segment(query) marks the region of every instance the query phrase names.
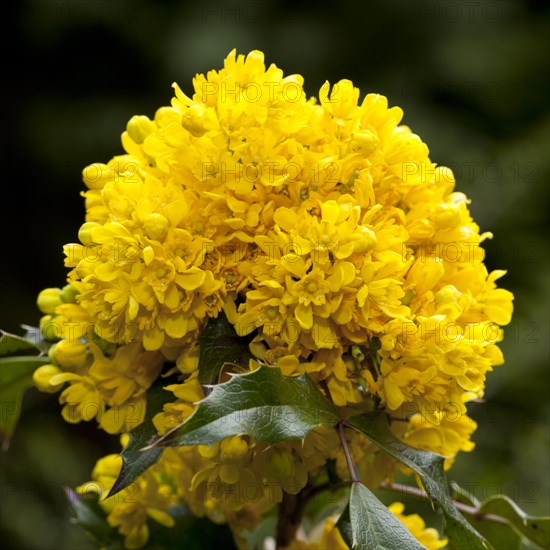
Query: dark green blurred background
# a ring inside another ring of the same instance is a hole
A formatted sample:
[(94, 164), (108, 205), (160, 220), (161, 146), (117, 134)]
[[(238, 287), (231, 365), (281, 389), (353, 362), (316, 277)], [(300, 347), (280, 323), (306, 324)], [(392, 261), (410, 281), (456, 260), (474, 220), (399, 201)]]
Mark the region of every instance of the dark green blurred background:
[[(3, 231), (1, 328), (17, 332), (20, 323), (36, 323), (40, 315), (33, 303), (40, 288), (63, 285), (62, 243), (74, 242), (83, 217), (81, 169), (91, 162), (104, 162), (121, 151), (120, 134), (133, 114), (153, 115), (158, 106), (169, 104), (174, 80), (189, 94), (193, 74), (220, 67), (226, 54), (235, 46), (241, 54), (259, 48), (287, 74), (302, 73), (308, 95), (314, 95), (325, 80), (352, 79), (362, 92), (380, 92), (405, 109), (405, 122), (428, 143), (433, 161), (453, 167), (460, 189), (472, 199), (472, 211), (481, 228), (496, 235), (487, 245), (489, 267), (509, 270), (501, 284), (515, 293), (515, 314), (503, 345), (507, 362), (488, 378), (487, 403), (472, 410), (480, 426), (475, 436), (476, 450), (459, 458), (451, 476), (469, 487), (478, 498), (505, 491), (530, 513), (549, 514), (550, 471), (549, 454), (549, 278), (548, 220), (549, 170), (549, 3), (532, 1), (420, 0), (301, 2), (291, 1), (197, 2), (126, 0), (37, 0), (14, 3), (16, 12), (4, 18), (4, 36), (10, 28), (18, 32), (3, 51), (16, 64), (3, 67), (4, 121), (2, 208)], [(26, 396), (21, 422), (9, 451), (1, 456), (1, 499), (4, 548), (78, 550), (93, 547), (83, 534), (69, 523), (61, 485), (73, 486), (87, 480), (96, 459), (119, 448), (117, 440), (101, 434), (91, 425), (69, 426), (61, 420), (56, 397), (30, 390)]]

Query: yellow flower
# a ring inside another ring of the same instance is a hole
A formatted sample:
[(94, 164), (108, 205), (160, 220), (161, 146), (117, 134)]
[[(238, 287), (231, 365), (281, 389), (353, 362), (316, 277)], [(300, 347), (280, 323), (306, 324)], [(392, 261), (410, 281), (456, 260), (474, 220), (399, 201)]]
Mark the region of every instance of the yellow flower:
[(404, 524), (413, 536), (417, 539), (419, 543), (423, 545), (429, 550), (436, 550), (445, 547), (447, 544), (447, 539), (439, 539), (439, 535), (436, 529), (431, 528), (427, 528), (423, 519), (417, 514), (404, 515), (404, 504), (400, 502), (396, 502), (389, 506), (390, 511)]
[(183, 383), (166, 386), (164, 389), (172, 392), (177, 399), (173, 402), (165, 404), (162, 412), (158, 413), (153, 419), (154, 426), (161, 435), (180, 424), (194, 412), (197, 403), (205, 397), (203, 388), (198, 379), (198, 371), (196, 371)]
[(460, 412), (458, 408), (451, 404), (445, 412), (439, 413), (440, 420), (437, 424), (430, 422), (419, 414), (415, 414), (410, 418), (408, 427), (403, 439), (406, 443), (414, 447), (431, 451), (446, 457), (445, 466), (446, 471), (451, 467), (455, 457), (460, 451), (471, 452), (476, 445), (469, 439), (477, 427), (477, 422)]
[(175, 502), (171, 487), (162, 481), (162, 475), (152, 470), (148, 470), (128, 487), (112, 497), (105, 498), (117, 478), (122, 466), (122, 458), (118, 455), (108, 455), (97, 462), (92, 474), (93, 481), (82, 485), (77, 489), (80, 494), (95, 492), (100, 496), (100, 504), (107, 514), (107, 522), (113, 527), (117, 528), (119, 533), (124, 536), (124, 547), (130, 550), (142, 548), (146, 543), (149, 537), (148, 517), (166, 527), (173, 527), (175, 523), (174, 519), (167, 511), (170, 505)]

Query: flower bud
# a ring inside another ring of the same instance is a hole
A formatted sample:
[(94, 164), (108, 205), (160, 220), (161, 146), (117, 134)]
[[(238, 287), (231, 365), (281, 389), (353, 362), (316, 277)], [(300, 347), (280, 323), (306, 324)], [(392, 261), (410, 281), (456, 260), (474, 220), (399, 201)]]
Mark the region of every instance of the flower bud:
[(85, 222), (80, 228), (78, 233), (78, 237), (81, 243), (86, 246), (94, 243), (92, 235), (92, 230), (101, 226), (97, 223), (93, 222)]
[(71, 341), (64, 339), (57, 343), (54, 348), (54, 354), (56, 362), (63, 368), (68, 369), (72, 369), (80, 367), (86, 362), (87, 356), (87, 345), (78, 340)]
[(47, 364), (40, 367), (34, 371), (33, 376), (33, 381), (35, 385), (40, 391), (50, 393), (54, 393), (58, 391), (63, 385), (63, 383), (55, 385), (50, 385), (50, 381), (52, 377), (62, 372), (56, 365)]
[(200, 445), (196, 448), (202, 457), (210, 459), (214, 458), (218, 453), (220, 444), (216, 443), (212, 445)]
[(60, 298), (65, 303), (76, 303), (76, 297), (79, 293), (78, 289), (69, 284), (67, 284), (62, 288)]
[(45, 340), (51, 342), (55, 342), (59, 340), (63, 335), (62, 325), (55, 322), (58, 317), (51, 315), (46, 315), (41, 318), (39, 326), (42, 334)]
[(50, 323), (53, 317), (52, 315), (45, 315), (41, 317), (39, 321), (39, 327), (42, 332), (43, 327)]
[(61, 289), (57, 288), (46, 288), (39, 293), (37, 300), (37, 305), (40, 310), (41, 311), (46, 314), (52, 314), (55, 312), (55, 308), (62, 303), (61, 300)]
[(284, 451), (275, 450), (270, 458), (270, 470), (272, 474), (278, 479), (283, 479), (287, 478), (291, 476), (293, 472), (293, 461), (292, 456), (288, 453)]
[[(433, 220), (439, 224), (446, 228), (456, 228), (461, 222), (461, 210), (459, 204), (441, 204), (433, 215)], [(451, 247), (451, 253), (454, 257), (455, 252), (454, 249), (456, 247)], [(456, 257), (455, 259), (452, 261), (456, 261)]]
[(101, 163), (94, 163), (84, 168), (82, 173), (83, 181), (90, 190), (102, 190), (106, 184), (114, 181), (114, 171), (105, 164)]
[(165, 217), (160, 214), (156, 213), (151, 213), (145, 217), (144, 222), (144, 228), (146, 233), (149, 237), (153, 239), (158, 240), (165, 236), (168, 228), (168, 221)]
[(351, 147), (354, 152), (360, 152), (364, 154), (364, 155), (368, 155), (375, 151), (378, 146), (379, 141), (378, 136), (372, 132), (368, 130), (362, 130), (362, 131), (353, 133), (351, 141)]
[(142, 144), (147, 136), (155, 131), (155, 123), (150, 120), (147, 116), (137, 115), (132, 117), (129, 121), (127, 125), (127, 130), (128, 134), (133, 141), (137, 144)]
[(59, 366), (59, 365), (55, 357), (55, 349), (57, 344), (53, 344), (48, 350), (48, 358), (51, 364), (55, 366)]
[(248, 454), (248, 444), (244, 439), (239, 436), (234, 436), (222, 441), (220, 446), (221, 448), (221, 460), (225, 463), (232, 463), (232, 464), (244, 462)]
[(206, 109), (204, 106), (195, 104), (188, 108), (185, 112), (182, 118), (182, 126), (190, 132), (193, 136), (198, 137), (202, 136), (207, 131), (204, 127), (204, 116)]
[(365, 356), (360, 347), (356, 345), (355, 345), (351, 347), (351, 352), (353, 359), (359, 363), (363, 362), (365, 360)]

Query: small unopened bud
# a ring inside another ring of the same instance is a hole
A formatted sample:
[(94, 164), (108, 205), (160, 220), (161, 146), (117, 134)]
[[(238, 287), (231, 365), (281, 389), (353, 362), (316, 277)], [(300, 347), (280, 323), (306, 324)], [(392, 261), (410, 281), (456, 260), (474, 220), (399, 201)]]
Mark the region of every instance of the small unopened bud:
[(94, 163), (84, 168), (82, 173), (83, 181), (90, 190), (102, 190), (106, 184), (114, 181), (114, 171), (105, 164), (101, 163)]
[(54, 314), (56, 307), (62, 303), (61, 298), (61, 289), (57, 288), (46, 288), (39, 293), (37, 300), (37, 305), (40, 311), (46, 314)]
[(372, 132), (368, 130), (361, 130), (363, 131), (356, 132), (352, 134), (351, 147), (354, 152), (359, 152), (359, 151), (365, 155), (369, 155), (371, 153), (377, 148), (379, 141), (378, 137)]
[(220, 444), (216, 443), (210, 446), (206, 445), (198, 445), (197, 449), (199, 453), (202, 457), (211, 459), (215, 457), (218, 453)]
[(76, 297), (79, 293), (78, 289), (71, 285), (67, 284), (62, 288), (60, 298), (65, 303), (76, 303)]
[(57, 364), (64, 368), (69, 369), (77, 368), (81, 366), (86, 362), (87, 356), (87, 345), (82, 343), (80, 340), (71, 341), (64, 339), (57, 343), (54, 348), (54, 356)]
[(270, 469), (272, 474), (278, 479), (283, 479), (287, 478), (292, 475), (293, 469), (293, 461), (292, 457), (289, 453), (282, 451), (277, 450), (273, 452), (270, 458)]
[(137, 144), (143, 143), (146, 137), (150, 134), (155, 131), (155, 123), (150, 120), (147, 116), (137, 115), (132, 117), (129, 121), (127, 125), (127, 130), (128, 134), (133, 141)]
[(49, 342), (56, 342), (62, 337), (63, 333), (63, 328), (62, 324), (56, 322), (57, 317), (50, 315), (46, 315), (41, 318), (39, 323), (39, 327), (42, 334), (45, 340)]
[(94, 244), (94, 241), (92, 235), (93, 230), (101, 226), (95, 222), (85, 222), (80, 228), (78, 233), (78, 237), (81, 243), (86, 246)]
[(206, 132), (206, 128), (204, 126), (204, 116), (207, 108), (201, 105), (191, 105), (185, 112), (182, 118), (182, 126), (190, 132), (193, 136), (198, 137), (202, 136)]
[(165, 236), (168, 228), (168, 221), (163, 215), (156, 213), (151, 213), (145, 217), (144, 222), (144, 228), (146, 233), (149, 237), (153, 239), (158, 240)]
[(50, 393), (54, 393), (60, 389), (63, 385), (63, 383), (55, 385), (50, 385), (50, 381), (52, 377), (62, 372), (57, 366), (49, 364), (40, 367), (34, 371), (33, 376), (33, 381), (35, 385), (40, 391)]
[(365, 356), (359, 346), (352, 346), (351, 351), (352, 356), (355, 361), (359, 363), (363, 362), (365, 360)]
[(48, 350), (48, 358), (49, 360), (52, 365), (59, 366), (59, 365), (55, 357), (55, 349), (57, 344), (53, 344)]

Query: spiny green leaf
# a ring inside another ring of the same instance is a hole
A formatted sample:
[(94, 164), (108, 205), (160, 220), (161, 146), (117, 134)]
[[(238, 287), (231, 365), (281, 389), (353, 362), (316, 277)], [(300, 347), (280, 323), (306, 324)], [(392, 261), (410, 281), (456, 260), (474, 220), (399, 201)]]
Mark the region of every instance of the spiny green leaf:
[(365, 486), (359, 483), (353, 483), (351, 490), (349, 510), (352, 538), (352, 548), (358, 548), (362, 550), (401, 550), (405, 548), (409, 550), (427, 550), (412, 535), (401, 521)]
[(123, 465), (119, 475), (108, 496), (116, 494), (130, 485), (146, 470), (158, 461), (162, 453), (162, 448), (152, 448), (145, 451), (140, 451), (159, 437), (152, 421), (153, 417), (162, 410), (164, 404), (174, 400), (174, 395), (163, 388), (171, 383), (165, 378), (159, 378), (147, 392), (147, 409), (143, 423), (130, 432), (128, 445), (124, 449), (121, 454)]
[(205, 385), (218, 384), (219, 374), (225, 364), (235, 364), (247, 367), (249, 359), (253, 357), (248, 347), (249, 339), (238, 336), (233, 326), (222, 311), (217, 318), (210, 319), (204, 328), (199, 339), (200, 350), (199, 361), (199, 381)]
[(468, 517), (468, 519), (472, 524), (497, 550), (505, 548), (507, 550), (524, 550), (522, 543), (522, 538), (518, 532), (508, 524), (482, 520), (478, 521), (473, 517)]
[(494, 495), (482, 502), (479, 508), (480, 514), (493, 514), (504, 518), (520, 532), (523, 536), (542, 547), (545, 548), (550, 548), (550, 517), (538, 517), (530, 516), (521, 510), (519, 506), (508, 497), (504, 495)]
[(209, 396), (200, 402), (193, 415), (177, 428), (155, 443), (162, 446), (209, 445), (229, 436), (245, 434), (272, 445), (285, 440), (303, 438), (314, 428), (320, 425), (334, 426), (339, 420), (334, 406), (321, 394), (307, 374), (303, 374), (297, 377), (284, 377), (277, 367), (262, 366), (253, 372), (241, 375), (234, 375), (228, 382), (215, 386)]
[(34, 343), (26, 338), (8, 333), (4, 331), (0, 331), (1, 334), (0, 339), (0, 356), (7, 356), (17, 354), (24, 351), (25, 352), (32, 351), (39, 352), (40, 348)]
[(443, 469), (444, 458), (434, 453), (413, 448), (396, 438), (391, 431), (387, 419), (387, 415), (382, 411), (375, 411), (364, 415), (355, 416), (347, 420), (346, 424), (365, 435), (374, 443), (400, 462), (410, 468), (418, 474), (426, 491), (431, 498), (442, 509), (445, 519), (445, 533), (449, 540), (450, 546), (454, 545), (461, 550), (481, 550), (489, 547), (487, 542), (456, 509), (451, 498), (448, 484)]
[(0, 358), (0, 435), (5, 449), (8, 446), (10, 438), (14, 430), (20, 415), (21, 403), (25, 390), (32, 385), (32, 375), (35, 369), (44, 364), (48, 363), (47, 358), (32, 356), (17, 356), (13, 357), (6, 357)]
[[(466, 514), (466, 518), (474, 527), (481, 534), (496, 548), (507, 548), (507, 550), (527, 550), (526, 542), (516, 530), (509, 524), (489, 519), (476, 517), (480, 506), (480, 502), (472, 493), (461, 487), (455, 482), (451, 481), (450, 485), (452, 489), (452, 497), (454, 501), (467, 505), (472, 508), (472, 514)], [(535, 549), (540, 547), (531, 547)]]

